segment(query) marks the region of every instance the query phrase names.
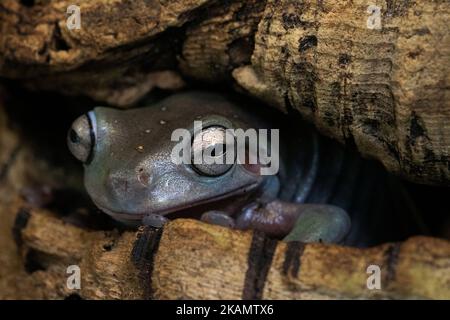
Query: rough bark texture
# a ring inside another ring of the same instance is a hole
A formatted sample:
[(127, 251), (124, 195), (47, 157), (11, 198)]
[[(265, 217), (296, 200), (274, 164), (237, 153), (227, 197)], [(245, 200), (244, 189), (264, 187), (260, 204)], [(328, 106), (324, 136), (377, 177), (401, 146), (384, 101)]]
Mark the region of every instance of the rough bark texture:
[[(66, 162), (62, 164), (51, 160), (50, 153), (58, 153), (58, 151), (49, 151), (48, 146), (44, 143), (37, 145), (30, 136), (25, 135), (24, 128), (10, 118), (10, 114), (6, 113), (6, 106), (13, 109), (10, 95), (0, 86), (0, 253), (0, 299), (37, 299), (49, 294), (45, 282), (38, 276), (30, 276), (26, 270), (33, 270), (33, 264), (28, 264), (26, 259), (21, 258), (15, 241), (17, 233), (13, 233), (15, 218), (18, 209), (15, 205), (16, 200), (25, 188), (32, 187), (49, 186), (56, 188), (71, 188), (76, 189), (82, 186), (80, 171)], [(40, 132), (35, 132), (33, 136), (37, 136)]]
[[(149, 229), (142, 229), (138, 231), (123, 230), (107, 223), (89, 223), (89, 218), (96, 213), (71, 193), (65, 198), (56, 193), (52, 209), (36, 209), (36, 205), (46, 203), (46, 193), (25, 191), (29, 186), (40, 188), (47, 186), (56, 189), (82, 190), (81, 167), (74, 161), (75, 167), (65, 157), (58, 162), (49, 155), (45, 143), (36, 143), (19, 124), (11, 119), (11, 98), (5, 103), (6, 96), (0, 88), (0, 253), (0, 298), (35, 299), (88, 298), (92, 299), (181, 298), (309, 299), (314, 298), (332, 299), (347, 298), (450, 298), (450, 243), (445, 240), (417, 237), (398, 244), (387, 244), (366, 250), (316, 244), (310, 245), (280, 243), (266, 239), (262, 235), (225, 229), (190, 220), (178, 220), (171, 223), (161, 232)], [(366, 286), (367, 277), (366, 268), (370, 263), (381, 267), (382, 290), (368, 290)], [(81, 270), (81, 290), (70, 290), (66, 285), (69, 265), (78, 265)], [(51, 127), (47, 130), (53, 135), (59, 135), (55, 128)], [(4, 104), (8, 105), (9, 113), (2, 108)], [(39, 133), (31, 129), (32, 136)]]
[[(57, 90), (72, 94), (84, 94), (109, 103), (124, 106), (134, 102), (155, 86), (177, 88), (183, 82), (175, 72), (206, 81), (228, 81), (232, 79), (250, 94), (285, 111), (297, 110), (322, 132), (358, 149), (362, 154), (378, 159), (391, 171), (418, 182), (450, 185), (450, 114), (449, 75), (450, 35), (449, 31), (450, 3), (444, 0), (428, 1), (388, 0), (327, 1), (267, 0), (226, 1), (198, 0), (135, 1), (115, 0), (80, 1), (82, 29), (70, 31), (66, 28), (66, 10), (71, 1), (48, 2), (36, 0), (31, 7), (14, 0), (0, 2), (0, 76), (19, 79), (30, 87)], [(367, 29), (368, 8), (371, 3), (381, 7), (381, 29)], [(160, 70), (172, 70), (168, 82), (160, 79)]]
[[(16, 230), (23, 254), (40, 266), (31, 276), (46, 285), (43, 298), (63, 298), (75, 294), (88, 299), (144, 298), (167, 299), (311, 299), (373, 298), (398, 299), (421, 298), (450, 299), (450, 245), (448, 241), (422, 237), (412, 238), (402, 243), (387, 244), (366, 250), (329, 245), (275, 242), (257, 233), (235, 231), (191, 220), (178, 219), (165, 226), (163, 230), (141, 228), (137, 234), (130, 232), (119, 233), (99, 231), (88, 231), (63, 222), (47, 211), (21, 208), (17, 219)], [(67, 276), (66, 267), (74, 264), (79, 265), (81, 270), (81, 290), (71, 290), (66, 287)], [(378, 265), (381, 270), (381, 290), (368, 290), (367, 285), (368, 274), (366, 270), (369, 265)]]
[[(177, 89), (185, 85), (183, 77), (228, 84), (286, 112), (298, 111), (322, 132), (358, 149), (364, 155), (377, 158), (390, 170), (417, 182), (450, 185), (449, 17), (450, 3), (445, 1), (378, 0), (374, 1), (200, 0), (88, 0), (80, 1), (82, 29), (69, 31), (66, 27), (66, 10), (72, 1), (32, 1), (2, 0), (0, 4), (0, 76), (5, 80), (13, 79), (29, 88), (40, 90), (53, 90), (72, 95), (83, 95), (114, 105), (125, 107), (133, 104), (155, 87)], [(143, 228), (139, 233), (83, 224), (58, 210), (33, 209), (19, 197), (28, 186), (81, 189), (81, 167), (55, 161), (46, 148), (58, 153), (55, 147), (37, 143), (4, 111), (6, 92), (0, 87), (0, 281), (0, 298), (52, 298), (79, 297), (96, 299), (115, 298), (277, 298), (297, 299), (320, 298), (450, 298), (450, 243), (445, 240), (417, 237), (398, 244), (388, 244), (365, 250), (335, 246), (277, 243), (257, 234), (232, 231), (188, 220), (173, 221), (162, 232)], [(82, 273), (82, 290), (68, 290), (66, 267), (72, 264), (80, 265)], [(367, 290), (368, 264), (380, 265), (382, 273), (382, 290)], [(382, 30), (367, 29), (368, 4), (378, 4), (382, 13)], [(87, 213), (85, 208), (74, 208), (78, 215)]]

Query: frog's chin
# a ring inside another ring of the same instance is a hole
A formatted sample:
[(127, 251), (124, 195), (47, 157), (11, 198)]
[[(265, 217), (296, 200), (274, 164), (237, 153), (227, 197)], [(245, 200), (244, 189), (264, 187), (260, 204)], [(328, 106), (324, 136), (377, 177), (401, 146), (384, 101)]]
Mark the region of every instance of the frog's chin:
[(134, 226), (139, 225), (144, 216), (150, 214), (165, 216), (170, 219), (179, 218), (199, 218), (205, 212), (211, 210), (219, 210), (228, 212), (233, 214), (246, 204), (259, 185), (259, 183), (254, 183), (223, 194), (217, 197), (213, 197), (189, 203), (161, 209), (157, 210), (152, 210), (141, 212), (129, 212), (117, 210), (113, 210), (100, 204), (93, 199), (92, 200), (97, 207), (102, 211), (112, 217), (112, 218), (129, 226)]

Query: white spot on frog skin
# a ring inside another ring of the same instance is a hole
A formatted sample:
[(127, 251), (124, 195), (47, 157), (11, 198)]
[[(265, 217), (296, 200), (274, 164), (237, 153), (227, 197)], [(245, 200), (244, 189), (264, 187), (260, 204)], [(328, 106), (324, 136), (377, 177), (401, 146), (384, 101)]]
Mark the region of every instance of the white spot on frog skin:
[(146, 129), (145, 132), (146, 133), (148, 134), (152, 131), (150, 129)]
[(166, 121), (164, 120), (160, 120), (159, 124), (160, 123), (162, 125), (166, 124)]

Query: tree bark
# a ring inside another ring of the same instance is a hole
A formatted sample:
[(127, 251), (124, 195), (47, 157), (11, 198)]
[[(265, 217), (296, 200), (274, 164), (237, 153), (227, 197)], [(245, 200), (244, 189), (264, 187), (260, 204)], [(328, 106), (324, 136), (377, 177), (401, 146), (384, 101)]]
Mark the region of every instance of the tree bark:
[[(358, 149), (364, 155), (378, 159), (391, 171), (417, 182), (450, 186), (449, 17), (449, 1), (363, 0), (331, 2), (306, 0), (302, 1), (213, 0), (115, 1), (98, 0), (80, 1), (82, 29), (69, 31), (66, 26), (68, 1), (32, 1), (5, 0), (0, 2), (0, 75), (5, 83), (18, 82), (33, 90), (52, 90), (71, 95), (84, 95), (109, 104), (124, 107), (132, 105), (155, 87), (175, 90), (186, 85), (187, 77), (227, 85), (255, 97), (285, 112), (299, 112), (323, 133)], [(78, 189), (82, 188), (80, 167), (61, 166), (49, 161), (42, 145), (36, 146), (8, 116), (3, 107), (5, 92), (0, 86), (0, 260), (0, 298), (62, 298), (73, 296), (96, 299), (117, 298), (277, 298), (297, 299), (320, 298), (450, 298), (449, 241), (422, 237), (365, 250), (317, 244), (277, 243), (257, 234), (227, 230), (188, 220), (173, 221), (160, 231), (143, 229), (138, 232), (101, 231), (77, 226), (56, 212), (32, 208), (17, 198), (25, 186), (40, 185)], [(74, 292), (66, 287), (69, 264), (79, 264), (82, 274), (82, 289)], [(366, 268), (370, 263), (381, 267), (381, 290), (368, 290)], [(367, 29), (368, 7), (372, 2), (381, 8), (381, 29)], [(20, 257), (10, 232), (15, 220), (15, 239), (20, 248)], [(30, 110), (38, 111), (42, 106), (30, 105)], [(48, 132), (57, 133), (53, 126)]]
[[(235, 231), (190, 220), (175, 220), (160, 231), (146, 228), (137, 231), (122, 231), (99, 224), (89, 224), (57, 210), (38, 209), (23, 200), (23, 189), (31, 185), (76, 188), (80, 172), (74, 172), (68, 167), (62, 168), (48, 162), (39, 145), (38, 152), (30, 146), (30, 141), (20, 134), (0, 106), (0, 221), (0, 298), (29, 299), (56, 299), (80, 297), (87, 299), (176, 299), (180, 298), (201, 299), (225, 298), (234, 299), (329, 299), (360, 298), (369, 299), (450, 298), (450, 243), (445, 240), (421, 237), (412, 238), (402, 243), (393, 243), (367, 249), (361, 249), (319, 244), (284, 243), (270, 240), (258, 233)], [(368, 290), (367, 285), (368, 275), (366, 271), (369, 265), (378, 265), (381, 271), (381, 290)], [(81, 290), (74, 290), (67, 288), (67, 268), (72, 265), (79, 265), (81, 273)], [(89, 216), (95, 213), (73, 199), (54, 199), (58, 201), (74, 203), (79, 216)]]
[[(98, 0), (82, 2), (80, 6), (82, 26), (80, 30), (68, 30), (66, 26), (66, 10), (71, 1), (46, 2), (37, 0), (31, 8), (13, 0), (4, 0), (0, 5), (0, 26), (3, 35), (0, 41), (0, 76), (17, 79), (34, 88), (56, 90), (71, 94), (84, 94), (109, 103), (123, 106), (133, 103), (154, 87), (178, 88), (183, 84), (177, 73), (203, 80), (234, 82), (242, 90), (286, 112), (296, 110), (315, 125), (321, 132), (358, 149), (362, 154), (379, 160), (389, 170), (416, 182), (450, 185), (450, 131), (449, 62), (450, 46), (449, 31), (450, 5), (448, 1), (413, 1), (401, 0), (369, 1), (365, 0), (332, 2), (320, 1), (267, 0), (225, 1), (200, 0), (180, 1), (110, 1)], [(380, 28), (368, 28), (368, 20), (373, 13), (367, 13), (371, 3), (380, 8)], [(169, 80), (161, 82), (160, 70), (171, 70)]]
[[(129, 299), (133, 298), (174, 299), (345, 299), (353, 298), (372, 299), (406, 299), (419, 298), (450, 299), (450, 242), (426, 237), (414, 237), (402, 243), (390, 243), (367, 249), (350, 248), (333, 245), (276, 242), (259, 233), (237, 231), (192, 220), (180, 219), (169, 222), (162, 230), (142, 226), (138, 232), (127, 231), (122, 233), (86, 230), (64, 222), (49, 211), (21, 207), (17, 216), (15, 231), (21, 244), (22, 254), (41, 267), (31, 275), (46, 286), (44, 298), (63, 298), (75, 294), (87, 299)], [(70, 265), (79, 265), (81, 272), (81, 290), (69, 290), (66, 285), (67, 277), (66, 269)], [(371, 264), (380, 267), (381, 289), (368, 290), (369, 275), (366, 270)]]

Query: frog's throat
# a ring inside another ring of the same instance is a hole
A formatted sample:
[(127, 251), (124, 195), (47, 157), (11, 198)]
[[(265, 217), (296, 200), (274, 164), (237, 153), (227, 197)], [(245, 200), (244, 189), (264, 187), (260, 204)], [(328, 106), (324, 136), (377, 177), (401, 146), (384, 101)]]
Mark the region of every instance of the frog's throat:
[[(183, 210), (190, 209), (207, 204), (212, 204), (232, 197), (241, 195), (244, 196), (258, 189), (261, 183), (255, 182), (231, 191), (216, 197), (209, 198), (194, 202), (172, 207), (166, 208), (160, 210), (148, 211), (132, 213), (124, 211), (119, 211), (113, 210), (102, 205), (97, 202), (93, 199), (92, 200), (94, 203), (100, 210), (109, 215), (116, 220), (124, 222), (130, 221), (130, 222), (142, 220), (143, 217), (148, 214), (167, 215), (182, 211)], [(200, 212), (198, 214), (200, 215), (204, 212)]]

